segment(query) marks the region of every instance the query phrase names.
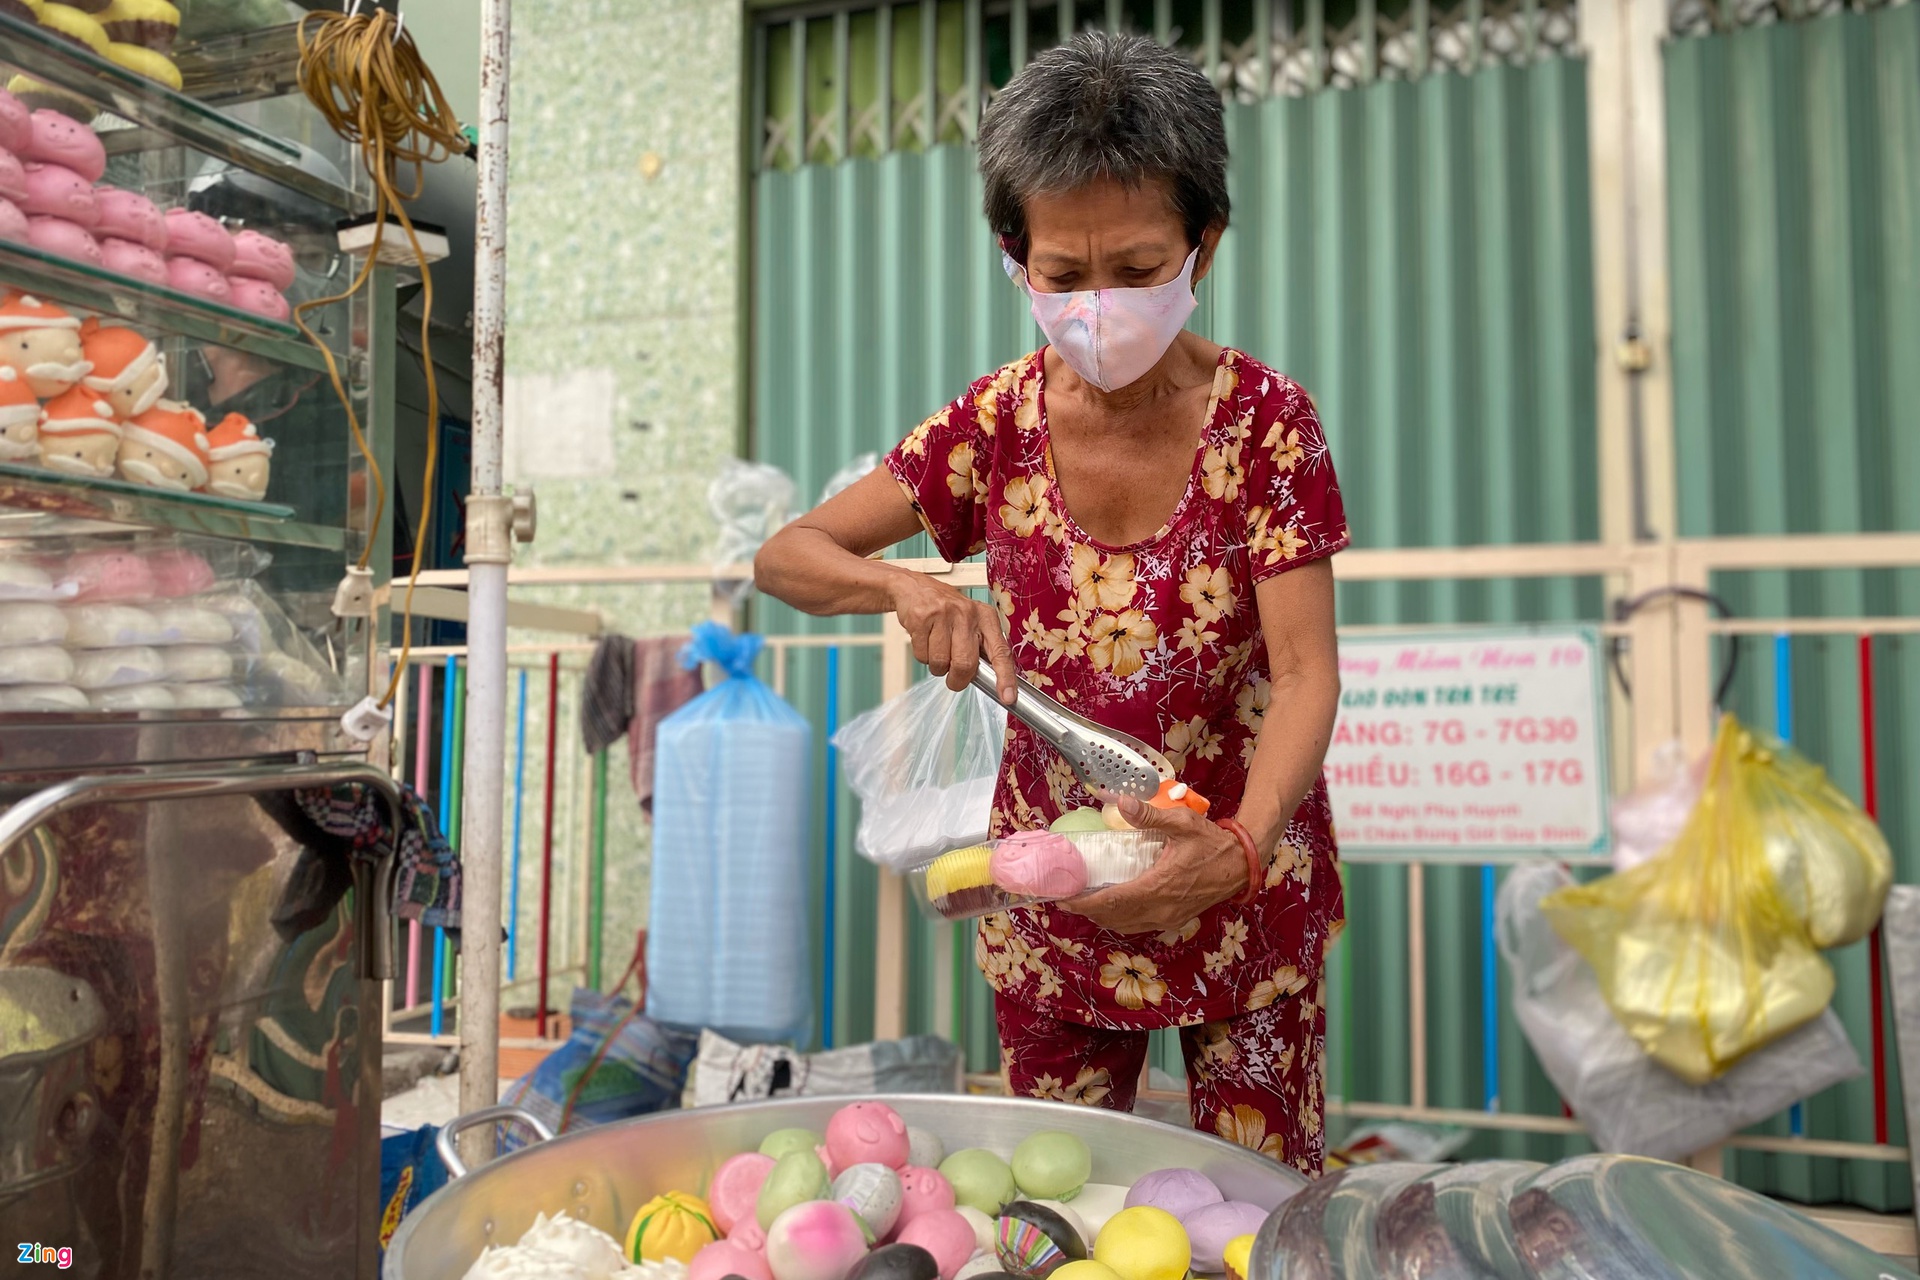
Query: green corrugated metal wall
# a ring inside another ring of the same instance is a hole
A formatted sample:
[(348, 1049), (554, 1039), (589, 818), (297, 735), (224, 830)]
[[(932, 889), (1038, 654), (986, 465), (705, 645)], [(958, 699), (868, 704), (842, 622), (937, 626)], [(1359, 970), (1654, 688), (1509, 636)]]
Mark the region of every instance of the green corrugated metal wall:
[[(1584, 73), (1580, 62), (1550, 62), (1229, 108), (1236, 217), (1202, 297), (1196, 327), (1288, 370), (1318, 395), (1360, 545), (1380, 546), (1592, 539), (1597, 535)], [(755, 454), (791, 471), (809, 496), (854, 453), (885, 448), (975, 377), (1038, 343), (1019, 294), (1006, 282), (982, 218), (971, 151), (948, 148), (759, 174), (755, 180)], [(1348, 1030), (1335, 1036), (1335, 1093), (1371, 1099), (1408, 1099), (1404, 870), (1351, 867)], [(1432, 1025), (1430, 1097), (1437, 1105), (1480, 1106), (1478, 871), (1445, 869), (1427, 877)], [(1342, 615), (1347, 622), (1552, 620), (1599, 616), (1596, 584), (1525, 582), (1343, 588)], [(874, 878), (847, 846), (850, 801), (841, 799), (835, 1033), (841, 1043), (870, 1033)], [(1506, 1106), (1557, 1114), (1557, 1100), (1512, 1033), (1501, 1053)], [(987, 989), (965, 961), (965, 1041), (976, 1069), (995, 1065)], [(910, 1026), (932, 1031), (935, 930), (916, 920)], [(818, 723), (824, 718), (824, 656), (795, 656), (788, 695)], [(846, 652), (841, 714), (872, 705), (879, 681), (871, 652)], [(757, 623), (771, 631), (863, 630), (869, 622), (809, 620), (762, 601)], [(1476, 1149), (1555, 1154), (1565, 1143), (1486, 1137)], [(1164, 1045), (1158, 1062), (1177, 1071), (1177, 1054)]]
[[(1317, 394), (1362, 546), (1577, 540), (1596, 536), (1584, 74), (1575, 61), (1230, 107), (1236, 216), (1194, 326), (1286, 369)], [(1677, 449), (1683, 534), (1920, 528), (1920, 359), (1920, 5), (1668, 44)], [(755, 436), (757, 456), (789, 469), (809, 495), (855, 452), (883, 449), (970, 379), (1037, 341), (981, 224), (971, 151), (945, 148), (755, 177)], [(1334, 967), (1348, 1019), (1334, 1034), (1333, 1095), (1391, 1101), (1408, 1097), (1404, 873), (1399, 868), (1349, 866), (1350, 931)], [(1446, 1107), (1481, 1103), (1477, 871), (1428, 873), (1430, 1101)], [(1592, 619), (1601, 611), (1597, 583), (1525, 582), (1343, 586), (1342, 622)], [(1882, 818), (1909, 881), (1920, 811), (1910, 794), (1920, 715), (1914, 640), (1884, 639), (1875, 645)], [(1858, 794), (1861, 756), (1853, 642), (1806, 638), (1795, 644), (1796, 739)], [(1714, 585), (1744, 614), (1915, 613), (1920, 573), (1735, 574)], [(836, 1041), (859, 1039), (871, 1030), (873, 875), (850, 851), (851, 801), (842, 796)], [(1740, 1180), (1790, 1195), (1898, 1210), (1912, 1202), (1904, 1166), (1735, 1154)], [(1871, 1090), (1865, 1081), (1829, 1092), (1807, 1108), (1810, 1135), (1871, 1140)], [(1557, 1100), (1510, 1025), (1500, 1037), (1503, 1107), (1552, 1114)], [(1772, 646), (1750, 642), (1732, 706), (1755, 724), (1773, 724)], [(931, 1031), (937, 930), (915, 919), (910, 1027)], [(986, 989), (962, 957), (964, 1036), (975, 1068), (994, 1063)], [(1864, 954), (1837, 952), (1838, 1007), (1864, 1052), (1868, 1041)], [(870, 650), (844, 655), (841, 715), (873, 705), (879, 676)], [(788, 694), (818, 723), (825, 719), (823, 655), (796, 654)], [(757, 621), (770, 631), (865, 630), (866, 620), (818, 621), (763, 601)], [(1469, 1151), (1549, 1157), (1580, 1143), (1488, 1134)], [(1896, 1091), (1891, 1138), (1904, 1142)]]
[[(1920, 5), (1848, 15), (1669, 44), (1667, 53), (1677, 436), (1681, 529), (1685, 535), (1920, 530), (1920, 173)], [(1891, 636), (1874, 644), (1880, 814), (1905, 883), (1920, 873), (1920, 809), (1913, 794), (1920, 738), (1920, 644)], [(1861, 794), (1862, 760), (1856, 646), (1851, 636), (1795, 640), (1792, 661), (1795, 738), (1853, 794)], [(1920, 571), (1722, 574), (1714, 588), (1747, 616), (1920, 613)], [(1906, 1165), (1742, 1155), (1740, 1177), (1800, 1199), (1842, 1199), (1889, 1210), (1912, 1204)], [(1808, 1133), (1866, 1141), (1873, 1137), (1871, 1085), (1865, 1079), (1830, 1091), (1808, 1107)], [(1838, 1008), (1865, 1058), (1870, 1041), (1865, 944), (1834, 953)], [(1751, 641), (1732, 707), (1757, 725), (1774, 725), (1774, 647)], [(1891, 1139), (1906, 1141), (1894, 1071)]]

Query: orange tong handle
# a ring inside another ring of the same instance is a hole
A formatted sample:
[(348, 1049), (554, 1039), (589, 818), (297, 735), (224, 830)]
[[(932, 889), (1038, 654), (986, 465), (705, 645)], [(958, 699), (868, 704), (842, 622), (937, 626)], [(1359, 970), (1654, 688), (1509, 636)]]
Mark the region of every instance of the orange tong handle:
[(1162, 780), (1157, 793), (1148, 803), (1154, 807), (1164, 809), (1185, 807), (1202, 816), (1210, 810), (1210, 802), (1191, 788), (1176, 780)]

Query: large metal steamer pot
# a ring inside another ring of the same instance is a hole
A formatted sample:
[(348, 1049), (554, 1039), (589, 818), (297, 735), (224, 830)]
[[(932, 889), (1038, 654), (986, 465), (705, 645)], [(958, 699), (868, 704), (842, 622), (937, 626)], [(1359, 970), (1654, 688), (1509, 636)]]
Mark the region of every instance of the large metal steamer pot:
[[(514, 1244), (540, 1213), (574, 1215), (621, 1239), (637, 1209), (666, 1190), (703, 1191), (716, 1167), (729, 1156), (753, 1149), (773, 1130), (794, 1127), (823, 1131), (830, 1117), (853, 1098), (823, 1096), (668, 1112), (587, 1130), (530, 1146), (458, 1178), (426, 1200), (402, 1222), (385, 1255), (384, 1280), (460, 1280), (486, 1244)], [(1030, 1100), (946, 1095), (880, 1096), (908, 1122), (938, 1136), (949, 1151), (981, 1146), (1007, 1157), (1025, 1136), (1048, 1130), (1072, 1133), (1087, 1142), (1093, 1154), (1093, 1182), (1125, 1184), (1160, 1168), (1189, 1166), (1211, 1177), (1228, 1197), (1273, 1209), (1307, 1184), (1303, 1175), (1260, 1154), (1205, 1134), (1113, 1111)]]

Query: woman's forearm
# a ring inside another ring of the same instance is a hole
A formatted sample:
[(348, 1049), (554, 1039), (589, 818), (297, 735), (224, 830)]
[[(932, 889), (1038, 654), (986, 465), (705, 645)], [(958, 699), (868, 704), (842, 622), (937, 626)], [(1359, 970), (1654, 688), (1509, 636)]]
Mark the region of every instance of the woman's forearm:
[(755, 584), (760, 591), (810, 615), (825, 616), (856, 613), (877, 614), (895, 609), (894, 588), (904, 571), (885, 562), (854, 554), (823, 530), (795, 522), (780, 530), (761, 549), (754, 560)]
[(1320, 775), (1338, 707), (1339, 684), (1336, 670), (1302, 672), (1273, 678), (1269, 702), (1249, 766), (1247, 785), (1238, 817), (1263, 854), (1276, 849), (1291, 818)]

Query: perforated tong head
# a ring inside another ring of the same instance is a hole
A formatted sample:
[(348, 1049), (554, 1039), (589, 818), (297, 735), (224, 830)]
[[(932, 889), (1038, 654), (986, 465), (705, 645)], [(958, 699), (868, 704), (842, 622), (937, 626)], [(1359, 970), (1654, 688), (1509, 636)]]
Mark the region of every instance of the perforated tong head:
[[(1132, 735), (1103, 727), (1074, 712), (1016, 675), (1016, 700), (1007, 710), (1061, 754), (1079, 781), (1089, 789), (1150, 801), (1157, 795), (1162, 782), (1175, 776), (1169, 761), (1158, 751)], [(991, 667), (983, 664), (972, 681), (989, 698), (999, 701), (997, 676)]]

